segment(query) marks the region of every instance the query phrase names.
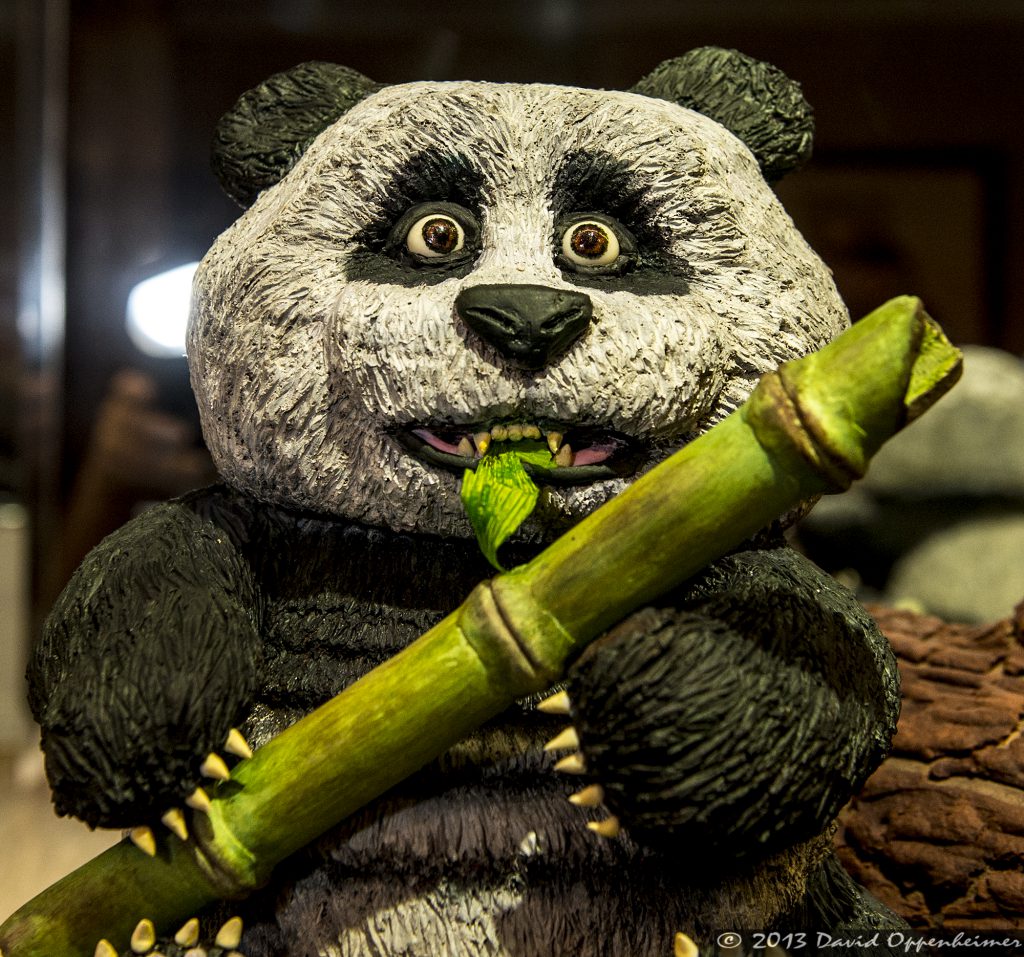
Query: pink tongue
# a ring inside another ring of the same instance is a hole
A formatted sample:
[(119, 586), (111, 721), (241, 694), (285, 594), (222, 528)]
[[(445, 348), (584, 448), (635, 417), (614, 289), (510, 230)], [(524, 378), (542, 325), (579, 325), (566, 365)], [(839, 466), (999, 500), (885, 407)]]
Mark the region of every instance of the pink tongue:
[(611, 445), (595, 445), (578, 451), (574, 454), (573, 463), (574, 466), (582, 466), (600, 463), (608, 459), (611, 455), (614, 449)]
[(440, 451), (455, 455), (460, 454), (457, 446), (445, 442), (427, 430), (423, 429), (415, 429), (411, 432), (425, 441), (434, 448)]

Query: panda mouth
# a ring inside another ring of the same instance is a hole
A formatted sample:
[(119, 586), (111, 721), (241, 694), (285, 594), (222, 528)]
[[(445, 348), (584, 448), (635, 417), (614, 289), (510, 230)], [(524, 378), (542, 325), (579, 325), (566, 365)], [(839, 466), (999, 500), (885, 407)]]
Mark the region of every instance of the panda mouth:
[(426, 463), (461, 475), (466, 468), (474, 470), (484, 456), (513, 452), (519, 455), (526, 471), (538, 482), (553, 485), (580, 485), (606, 479), (632, 475), (638, 468), (641, 456), (637, 441), (625, 435), (608, 429), (586, 426), (572, 426), (516, 420), (488, 423), (452, 425), (440, 424), (419, 425), (392, 433), (395, 439), (408, 451)]

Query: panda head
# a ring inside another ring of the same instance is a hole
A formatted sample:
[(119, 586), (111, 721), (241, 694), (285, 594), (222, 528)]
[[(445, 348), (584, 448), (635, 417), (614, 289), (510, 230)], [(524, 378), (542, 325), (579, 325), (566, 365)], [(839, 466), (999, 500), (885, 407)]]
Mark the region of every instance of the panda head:
[(775, 69), (732, 51), (707, 48), (663, 64), (629, 93), (550, 86), (456, 82), (380, 86), (345, 68), (315, 62), (278, 75), (244, 96), (220, 124), (214, 162), (228, 191), (249, 209), (213, 245), (197, 275), (189, 338), (190, 364), (207, 443), (226, 482), (262, 500), (399, 530), (470, 536), (459, 498), (459, 477), (484, 446), (509, 449), (518, 429), (529, 444), (551, 444), (558, 466), (540, 471), (541, 503), (523, 534), (539, 540), (560, 532), (743, 402), (762, 373), (824, 344), (848, 323), (828, 271), (804, 242), (767, 184), (807, 157), (811, 135), (811, 115), (796, 86)]

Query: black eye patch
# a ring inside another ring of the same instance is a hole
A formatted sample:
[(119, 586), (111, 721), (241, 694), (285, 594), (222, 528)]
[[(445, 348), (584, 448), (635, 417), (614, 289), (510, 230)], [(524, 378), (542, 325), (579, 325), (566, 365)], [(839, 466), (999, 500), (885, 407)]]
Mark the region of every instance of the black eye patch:
[(557, 218), (577, 211), (600, 210), (627, 226), (642, 240), (650, 238), (644, 235), (644, 224), (654, 224), (658, 206), (650, 199), (649, 192), (629, 164), (622, 159), (600, 151), (574, 150), (565, 155), (556, 173), (551, 191), (551, 205)]
[[(653, 197), (650, 189), (632, 166), (623, 159), (601, 151), (575, 150), (566, 154), (555, 175), (550, 197), (557, 224), (552, 240), (556, 264), (562, 268), (563, 276), (573, 284), (595, 288), (630, 291), (638, 295), (681, 295), (686, 293), (693, 274), (689, 263), (672, 251), (667, 232), (660, 220), (661, 206)], [(628, 259), (621, 268), (607, 270), (567, 268), (560, 251), (562, 224), (570, 222), (582, 211), (599, 211), (626, 227), (631, 241)]]
[[(479, 223), (482, 205), (482, 182), (479, 172), (466, 155), (437, 147), (417, 151), (394, 170), (378, 195), (379, 215), (354, 237), (355, 248), (347, 260), (346, 275), (351, 279), (360, 279), (399, 285), (418, 285), (431, 284), (468, 273), (478, 247)], [(467, 255), (456, 255), (439, 263), (423, 262), (402, 250), (401, 241), (417, 216), (435, 208), (463, 225)]]

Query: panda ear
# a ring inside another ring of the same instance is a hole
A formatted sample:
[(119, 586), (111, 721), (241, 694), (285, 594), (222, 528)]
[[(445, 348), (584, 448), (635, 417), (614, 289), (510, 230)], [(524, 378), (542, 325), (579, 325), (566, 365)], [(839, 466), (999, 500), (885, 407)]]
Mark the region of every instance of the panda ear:
[(214, 137), (212, 166), (225, 191), (244, 208), (249, 206), (263, 190), (279, 181), (294, 165), (314, 138), (358, 102), (384, 86), (349, 68), (324, 62), (307, 62), (274, 76), (242, 95), (234, 106), (219, 120)]
[(662, 63), (632, 88), (633, 92), (670, 101), (704, 114), (724, 126), (745, 143), (758, 161), (765, 177), (770, 183), (803, 164), (810, 156), (814, 131), (812, 110), (803, 97), (799, 85), (775, 67), (736, 51), (704, 46)]

